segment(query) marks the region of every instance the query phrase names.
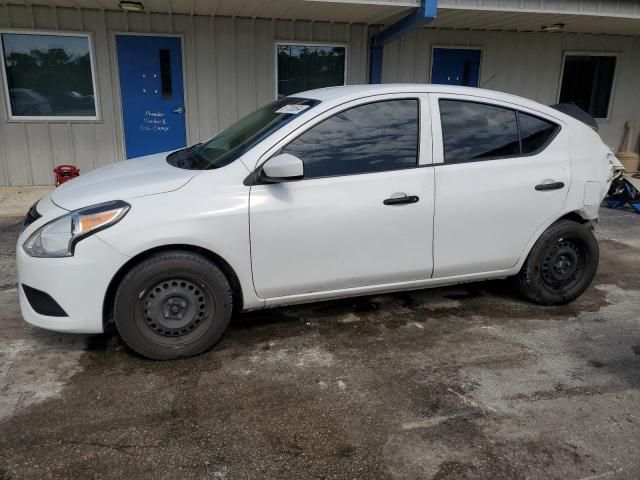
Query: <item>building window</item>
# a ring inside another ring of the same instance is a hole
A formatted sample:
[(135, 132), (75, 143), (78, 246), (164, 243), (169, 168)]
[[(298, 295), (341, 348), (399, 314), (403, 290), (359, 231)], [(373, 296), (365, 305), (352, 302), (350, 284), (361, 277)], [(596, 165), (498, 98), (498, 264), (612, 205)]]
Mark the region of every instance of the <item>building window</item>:
[(346, 81), (346, 47), (334, 45), (290, 44), (278, 43), (276, 47), (277, 57), (277, 66), (276, 70), (277, 76), (276, 86), (277, 90), (277, 99), (296, 93), (307, 90), (325, 87), (345, 85)]
[(559, 98), (559, 103), (573, 103), (589, 113), (595, 118), (603, 119), (608, 117), (610, 103), (617, 57), (613, 55), (567, 54), (564, 58), (563, 72)]
[(11, 119), (97, 120), (97, 111), (91, 42), (88, 34), (46, 34), (5, 32), (0, 34), (2, 47), (3, 71), (7, 88), (7, 95), (9, 114)]

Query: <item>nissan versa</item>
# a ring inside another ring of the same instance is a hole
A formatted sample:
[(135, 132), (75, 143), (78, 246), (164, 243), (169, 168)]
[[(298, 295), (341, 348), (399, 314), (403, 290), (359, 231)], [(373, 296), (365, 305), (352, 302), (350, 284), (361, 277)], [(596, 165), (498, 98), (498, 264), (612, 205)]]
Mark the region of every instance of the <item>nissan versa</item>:
[(523, 98), (475, 88), (404, 84), (336, 87), (305, 92), (273, 102), (242, 119), (208, 141), (181, 150), (118, 163), (91, 172), (64, 184), (32, 206), (16, 248), (23, 318), (36, 326), (64, 332), (99, 333), (113, 320), (123, 340), (137, 353), (153, 359), (169, 359), (202, 353), (218, 341), (229, 324), (232, 312), (372, 293), (424, 288), (486, 279), (513, 277), (524, 295), (540, 305), (567, 304), (585, 291), (595, 275), (600, 251), (590, 227), (612, 178), (614, 156), (587, 121)]

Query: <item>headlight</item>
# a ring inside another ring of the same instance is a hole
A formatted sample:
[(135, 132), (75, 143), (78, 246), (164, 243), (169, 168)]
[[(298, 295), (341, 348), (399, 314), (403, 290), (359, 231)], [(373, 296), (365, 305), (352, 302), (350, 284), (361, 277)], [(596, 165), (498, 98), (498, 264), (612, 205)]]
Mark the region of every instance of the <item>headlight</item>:
[(113, 225), (123, 218), (130, 209), (130, 205), (122, 201), (113, 201), (77, 210), (50, 222), (41, 227), (30, 236), (24, 244), (23, 248), (27, 254), (33, 257), (47, 257), (52, 258), (73, 256), (75, 245), (81, 240), (90, 235)]

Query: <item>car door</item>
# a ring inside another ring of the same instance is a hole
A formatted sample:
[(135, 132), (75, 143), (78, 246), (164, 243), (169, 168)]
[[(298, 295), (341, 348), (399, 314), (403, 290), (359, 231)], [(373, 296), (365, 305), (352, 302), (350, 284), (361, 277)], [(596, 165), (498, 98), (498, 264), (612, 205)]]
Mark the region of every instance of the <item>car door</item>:
[(258, 297), (269, 298), (427, 279), (432, 275), (433, 173), (431, 166), (431, 137), (428, 95), (383, 95), (347, 103), (322, 114), (310, 125), (293, 132), (261, 159), (283, 152), (298, 156), (304, 163), (304, 179), (297, 181), (252, 186), (250, 196), (251, 253), (254, 284)]
[(569, 132), (558, 119), (508, 103), (467, 96), (432, 94), (431, 101), (434, 132), (434, 164), (436, 188), (434, 232), (434, 278), (507, 270), (516, 265), (526, 246), (540, 228), (557, 215), (563, 209), (570, 182), (570, 163)]

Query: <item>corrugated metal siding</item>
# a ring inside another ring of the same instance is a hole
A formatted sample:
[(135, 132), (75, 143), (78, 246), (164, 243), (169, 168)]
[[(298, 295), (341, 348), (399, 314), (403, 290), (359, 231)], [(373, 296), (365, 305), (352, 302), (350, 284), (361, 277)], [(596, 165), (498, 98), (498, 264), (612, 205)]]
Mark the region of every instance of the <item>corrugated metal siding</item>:
[(98, 96), (102, 119), (94, 122), (6, 122), (5, 85), (0, 85), (0, 163), (0, 184), (8, 185), (51, 184), (53, 180), (52, 169), (55, 164), (71, 163), (86, 171), (121, 159), (123, 150), (121, 115), (114, 41), (114, 32), (182, 34), (184, 39), (185, 99), (189, 143), (205, 140), (241, 116), (274, 99), (275, 93), (275, 40), (340, 42), (348, 44), (348, 83), (367, 83), (367, 26), (301, 21), (235, 19), (184, 15), (146, 14), (130, 14), (108, 11), (11, 6), (0, 8), (0, 27), (93, 32)]
[[(184, 39), (185, 97), (189, 143), (204, 140), (242, 115), (273, 99), (275, 87), (275, 40), (338, 42), (348, 44), (348, 83), (367, 83), (369, 30), (365, 25), (301, 21), (236, 19), (205, 16), (150, 14), (126, 14), (122, 12), (73, 9), (54, 9), (46, 7), (0, 6), (0, 27), (93, 32), (98, 91), (102, 119), (96, 122), (6, 122), (4, 85), (0, 81), (0, 185), (50, 184), (54, 180), (51, 171), (55, 164), (73, 163), (85, 171), (117, 161), (122, 157), (123, 143), (114, 32), (182, 34)], [(636, 120), (640, 125), (640, 97), (635, 94), (640, 80), (640, 38), (596, 35), (554, 34), (422, 29), (409, 34), (385, 48), (383, 78), (384, 82), (426, 82), (430, 81), (431, 49), (433, 45), (482, 46), (481, 83), (489, 88), (522, 95), (547, 104), (556, 102), (563, 51), (599, 51), (620, 52), (610, 120), (601, 124), (602, 137), (617, 149), (623, 134), (625, 120)]]
[(590, 14), (594, 15), (636, 17), (640, 16), (640, 2), (636, 0), (438, 0), (438, 6), (444, 8), (476, 9), (502, 11), (518, 11), (546, 12), (576, 14)]
[[(298, 19), (321, 21), (331, 21), (347, 23), (375, 23), (420, 4), (420, 0), (331, 0), (327, 2), (314, 0), (144, 0), (145, 11), (155, 13), (228, 17)], [(119, 11), (119, 0), (13, 0), (6, 3), (63, 8), (98, 9)]]
[(640, 36), (640, 17), (627, 18), (619, 16), (607, 16), (588, 14), (581, 15), (575, 14), (542, 13), (506, 10), (501, 11), (466, 9), (439, 8), (436, 20), (429, 24), (429, 28), (467, 30), (540, 32), (543, 25), (563, 24), (565, 33), (609, 34)]
[(383, 82), (430, 82), (432, 46), (458, 46), (481, 47), (482, 51), (480, 84), (486, 88), (516, 94), (547, 104), (556, 103), (562, 66), (563, 52), (568, 51), (599, 52), (611, 52), (619, 54), (609, 120), (600, 123), (600, 132), (605, 141), (615, 149), (619, 148), (626, 120), (634, 120), (640, 125), (640, 96), (636, 95), (640, 80), (640, 38), (633, 37), (594, 35), (467, 31), (424, 29), (411, 33), (384, 48)]

